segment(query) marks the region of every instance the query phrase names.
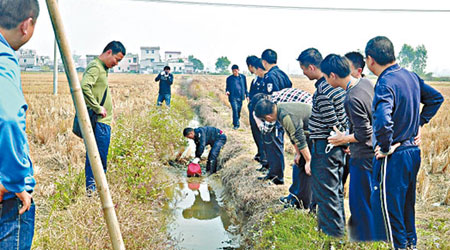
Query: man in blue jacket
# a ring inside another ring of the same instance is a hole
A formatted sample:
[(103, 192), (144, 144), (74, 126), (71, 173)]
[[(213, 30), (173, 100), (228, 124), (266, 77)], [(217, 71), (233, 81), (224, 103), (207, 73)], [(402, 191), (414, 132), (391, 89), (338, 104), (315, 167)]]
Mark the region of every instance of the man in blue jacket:
[(220, 153), (221, 148), (223, 147), (227, 139), (223, 131), (214, 127), (207, 126), (203, 127), (195, 128), (195, 129), (188, 127), (183, 130), (183, 136), (194, 141), (196, 145), (195, 157), (194, 162), (198, 163), (207, 145), (210, 145), (211, 147), (207, 162), (206, 171), (212, 174), (216, 173), (217, 169), (217, 159)]
[(36, 182), (33, 176), (33, 172), (26, 132), (26, 112), (28, 107), (23, 94), (20, 75), (20, 66), (15, 52), (32, 37), (39, 12), (39, 5), (37, 0), (0, 0), (0, 150), (1, 154), (0, 159), (0, 249), (30, 249), (34, 233), (35, 206), (31, 196)]
[(239, 73), (239, 67), (236, 65), (232, 65), (232, 74), (226, 80), (226, 94), (228, 95), (230, 104), (232, 108), (233, 126), (234, 129), (238, 129), (240, 125), (239, 121), (240, 117), (241, 107), (242, 109), (242, 103), (245, 98), (248, 98), (248, 94), (246, 81), (246, 77)]
[[(420, 165), (421, 159), (418, 145), (421, 127), (430, 121), (440, 107), (444, 99), (439, 92), (427, 84), (416, 74), (401, 67), (396, 63), (393, 44), (387, 37), (378, 36), (368, 41), (365, 49), (366, 63), (371, 72), (378, 76), (372, 108), (373, 118), (373, 131), (375, 138), (375, 157), (373, 165), (373, 181), (374, 185), (371, 198), (371, 203), (375, 221), (375, 233), (378, 240), (387, 240), (393, 243), (395, 249), (416, 249), (417, 237), (415, 227), (415, 207), (416, 178)], [(421, 102), (424, 106), (420, 112)]]
[(158, 75), (155, 79), (156, 82), (160, 81), (159, 82), (159, 92), (157, 100), (157, 106), (161, 106), (163, 101), (165, 101), (166, 105), (166, 106), (170, 107), (171, 93), (171, 86), (173, 83), (173, 74), (170, 73), (170, 67), (165, 65), (164, 70), (164, 71), (159, 74)]

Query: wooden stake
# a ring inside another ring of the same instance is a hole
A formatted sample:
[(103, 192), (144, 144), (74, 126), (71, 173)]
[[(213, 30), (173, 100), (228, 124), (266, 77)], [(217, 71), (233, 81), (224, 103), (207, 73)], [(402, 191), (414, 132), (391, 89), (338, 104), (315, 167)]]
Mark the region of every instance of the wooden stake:
[(69, 43), (66, 37), (61, 17), (56, 0), (46, 0), (47, 6), (60, 51), (66, 74), (79, 120), (80, 126), (92, 168), (96, 184), (97, 190), (100, 196), (102, 207), (113, 249), (125, 249), (119, 225), (114, 208), (106, 178), (102, 165), (94, 135), (93, 130), (88, 115), (87, 109), (82, 92), (73, 59), (71, 55)]

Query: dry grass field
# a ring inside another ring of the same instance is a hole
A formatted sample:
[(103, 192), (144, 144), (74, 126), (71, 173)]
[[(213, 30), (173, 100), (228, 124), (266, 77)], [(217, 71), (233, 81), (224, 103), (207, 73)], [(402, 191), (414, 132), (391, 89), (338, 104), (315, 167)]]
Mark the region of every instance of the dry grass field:
[[(218, 126), (225, 130), (229, 139), (221, 154), (225, 169), (220, 174), (237, 205), (238, 213), (253, 221), (244, 227), (248, 236), (260, 237), (257, 224), (265, 219), (261, 210), (273, 206), (276, 212), (275, 200), (287, 191), (288, 184), (276, 187), (254, 181), (257, 175), (252, 157), (256, 150), (248, 126), (248, 113), (244, 103), (242, 118), (242, 128), (236, 131), (231, 129), (231, 110), (224, 91), (225, 76), (194, 76), (191, 86), (179, 86), (183, 76), (176, 76), (174, 91), (189, 97), (176, 96), (170, 112), (166, 108), (156, 109), (155, 104), (158, 87), (152, 75), (109, 74), (114, 105), (115, 121), (107, 175), (127, 249), (166, 249), (171, 247), (164, 229), (168, 218), (160, 213), (164, 198), (162, 190), (169, 182), (166, 175), (161, 170), (184, 144), (180, 130), (192, 118), (191, 105), (206, 125)], [(61, 74), (59, 95), (52, 96), (52, 74), (22, 74), (24, 92), (29, 108), (27, 115), (27, 127), (37, 183), (36, 191), (33, 195), (38, 207), (34, 245), (34, 249), (104, 249), (110, 247), (98, 197), (86, 198), (84, 192), (84, 167), (85, 151), (83, 142), (71, 133), (74, 109), (65, 76)], [(417, 223), (420, 246), (424, 249), (438, 249), (449, 245), (450, 231), (449, 227), (450, 213), (449, 203), (450, 171), (449, 167), (450, 123), (450, 83), (432, 83), (447, 98), (439, 113), (422, 131), (422, 167), (418, 179), (417, 206)], [(314, 89), (313, 83), (301, 77), (293, 79), (294, 86), (312, 93)], [(290, 177), (289, 166), (292, 155), (286, 155), (286, 176)], [(249, 187), (259, 191), (247, 193)], [(290, 145), (286, 145), (287, 152), (292, 152)]]

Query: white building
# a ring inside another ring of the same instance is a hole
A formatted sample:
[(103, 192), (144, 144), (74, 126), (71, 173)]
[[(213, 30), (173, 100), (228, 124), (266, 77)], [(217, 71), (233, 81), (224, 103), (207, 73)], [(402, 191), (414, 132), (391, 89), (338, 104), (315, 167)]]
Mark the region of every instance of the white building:
[(127, 53), (117, 66), (113, 68), (113, 72), (116, 73), (139, 73), (140, 69), (139, 64), (139, 58), (138, 54)]
[(149, 62), (161, 62), (160, 49), (160, 47), (158, 46), (153, 46), (149, 47), (142, 47), (140, 48), (141, 52), (141, 59), (142, 61), (149, 60)]
[(165, 54), (165, 61), (169, 62), (170, 61), (174, 60), (181, 59), (181, 52), (179, 51), (166, 51)]
[(21, 70), (25, 71), (28, 68), (33, 68), (34, 66), (38, 66), (38, 62), (39, 62), (36, 50), (26, 49), (20, 49), (19, 51), (18, 49), (17, 55), (19, 59), (19, 64), (21, 68)]

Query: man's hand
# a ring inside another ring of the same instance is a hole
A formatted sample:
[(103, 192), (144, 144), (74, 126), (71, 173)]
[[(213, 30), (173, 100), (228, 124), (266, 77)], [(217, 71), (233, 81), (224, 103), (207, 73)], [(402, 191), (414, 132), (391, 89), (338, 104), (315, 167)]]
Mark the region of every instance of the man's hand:
[(348, 143), (348, 141), (346, 137), (345, 132), (340, 132), (342, 131), (338, 130), (336, 126), (333, 126), (333, 128), (336, 133), (336, 135), (328, 137), (328, 142), (333, 145), (336, 146), (343, 145)]
[(249, 103), (250, 101), (249, 97), (246, 97), (247, 102)]
[(10, 191), (6, 190), (6, 189), (0, 182), (0, 202), (2, 202), (4, 194)]
[(345, 154), (351, 155), (350, 147), (348, 147), (343, 150)]
[(305, 165), (305, 173), (309, 176), (311, 176), (311, 170), (310, 163), (312, 162), (308, 161), (310, 162), (306, 162)]
[(100, 115), (104, 118), (105, 116), (106, 118), (107, 113), (106, 109), (102, 106), (101, 109)]
[(398, 142), (398, 143), (395, 144), (391, 146), (389, 152), (385, 153), (381, 151), (381, 148), (377, 145), (375, 149), (375, 156), (377, 160), (383, 158), (388, 157), (386, 156), (390, 155), (395, 152), (395, 150), (402, 144)]
[(226, 95), (229, 96), (230, 94), (229, 90), (228, 92), (227, 90)]
[[(22, 214), (30, 209), (31, 205), (31, 201), (32, 197), (27, 191), (23, 191), (20, 193), (16, 193), (16, 195), (22, 202), (22, 207), (19, 211), (19, 214)], [(9, 192), (1, 183), (0, 185), (0, 202), (4, 201), (3, 200), (3, 197), (5, 193)]]
[(421, 126), (419, 126), (418, 132), (416, 137), (414, 139), (414, 144), (418, 146), (420, 146), (421, 142)]
[(16, 195), (22, 202), (22, 207), (19, 211), (19, 214), (22, 214), (30, 209), (31, 205), (31, 201), (32, 197), (27, 191), (23, 191), (20, 193), (16, 193)]
[(300, 154), (296, 153), (298, 154), (295, 154), (294, 163), (297, 165), (301, 164), (300, 163)]

